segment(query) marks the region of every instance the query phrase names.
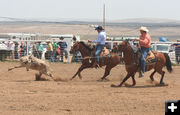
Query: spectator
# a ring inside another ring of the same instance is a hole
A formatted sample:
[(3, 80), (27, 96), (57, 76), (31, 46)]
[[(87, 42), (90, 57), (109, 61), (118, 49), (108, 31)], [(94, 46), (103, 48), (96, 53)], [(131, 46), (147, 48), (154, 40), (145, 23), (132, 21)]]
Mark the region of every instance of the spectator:
[(25, 54), (25, 46), (23, 42), (21, 42), (20, 49), (20, 55), (22, 58)]
[[(14, 49), (15, 45), (14, 42), (10, 41), (8, 41), (6, 45), (7, 45), (7, 47), (9, 59), (14, 59)], [(9, 38), (9, 40), (10, 40), (10, 39)]]
[(18, 44), (19, 46), (18, 42), (15, 42), (14, 53), (14, 55), (15, 59), (19, 59), (19, 53), (18, 55), (19, 49)]
[(37, 52), (38, 50), (37, 54), (37, 58), (41, 59), (42, 55), (42, 53), (44, 50), (43, 46), (40, 41), (39, 43), (38, 41), (37, 48)]
[(58, 46), (54, 38), (53, 40), (53, 61), (56, 62), (57, 62), (57, 50)]
[(26, 41), (24, 44), (24, 55), (29, 55), (30, 47), (30, 43), (29, 45)]
[(0, 61), (4, 61), (6, 58), (8, 53), (7, 52), (7, 46), (3, 40), (0, 44), (1, 44), (2, 51), (1, 49), (0, 52)]
[(32, 47), (33, 51), (32, 49), (34, 57), (37, 57), (38, 59), (38, 53), (37, 46), (37, 42), (35, 42)]
[(53, 46), (51, 42), (49, 41), (47, 41), (48, 49), (47, 47), (48, 60), (53, 61)]
[(177, 45), (175, 48), (175, 52), (176, 60), (179, 65), (180, 61), (180, 45)]
[(60, 39), (60, 42), (58, 42), (58, 45), (60, 49), (61, 53), (61, 57), (60, 62), (63, 62), (63, 57), (65, 53), (65, 57), (67, 60), (68, 56), (68, 53), (66, 49), (67, 47), (67, 43), (65, 42), (63, 37), (58, 38)]

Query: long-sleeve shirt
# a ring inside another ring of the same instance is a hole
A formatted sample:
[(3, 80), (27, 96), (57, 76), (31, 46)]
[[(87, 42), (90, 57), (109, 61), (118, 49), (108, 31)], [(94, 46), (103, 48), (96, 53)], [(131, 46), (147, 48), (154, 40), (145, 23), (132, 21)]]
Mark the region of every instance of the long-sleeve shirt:
[(63, 50), (66, 48), (67, 48), (67, 43), (65, 41), (61, 41), (57, 43), (62, 51)]
[(98, 36), (96, 40), (92, 41), (93, 43), (102, 44), (100, 45), (105, 45), (106, 37), (106, 33), (103, 31), (102, 31), (98, 33)]
[(40, 52), (43, 52), (44, 50), (44, 48), (42, 44), (38, 44), (37, 46), (37, 50)]
[(149, 48), (151, 44), (151, 38), (149, 34), (147, 32), (144, 36), (142, 35), (141, 34), (139, 42), (140, 46), (144, 47)]

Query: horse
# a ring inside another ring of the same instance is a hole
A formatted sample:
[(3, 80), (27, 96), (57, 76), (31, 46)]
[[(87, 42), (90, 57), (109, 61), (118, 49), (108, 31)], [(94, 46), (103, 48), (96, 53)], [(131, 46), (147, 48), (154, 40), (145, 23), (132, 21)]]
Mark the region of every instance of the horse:
[[(90, 47), (83, 42), (81, 41), (76, 41), (72, 47), (71, 48), (70, 53), (74, 53), (78, 51), (81, 53), (82, 57), (82, 65), (80, 66), (78, 70), (73, 76), (70, 80), (74, 79), (77, 75), (78, 75), (80, 79), (82, 79), (81, 72), (85, 69), (89, 68), (93, 68), (93, 63), (96, 58), (94, 57), (92, 57), (92, 53), (94, 52)], [(103, 76), (104, 77), (102, 77), (97, 81), (109, 80), (105, 78), (110, 74), (111, 69), (116, 66), (122, 61), (121, 56), (120, 56), (116, 53), (111, 52), (109, 56), (106, 56), (100, 57), (100, 67), (105, 66), (106, 66), (105, 68), (105, 72)]]
[[(125, 40), (127, 41), (123, 41), (118, 45), (116, 45), (113, 49), (114, 51), (118, 51), (123, 52), (123, 57), (125, 65), (125, 67), (127, 74), (125, 78), (123, 79), (119, 85), (116, 85), (112, 84), (111, 87), (120, 87), (128, 80), (131, 76), (133, 84), (127, 86), (135, 86), (136, 84), (135, 77), (136, 72), (140, 72), (141, 71), (140, 66), (140, 64), (137, 64), (135, 59), (135, 55), (131, 46), (130, 45), (129, 40)], [(160, 84), (160, 85), (164, 85), (163, 79), (165, 74), (165, 71), (162, 70), (165, 65), (167, 69), (171, 74), (172, 70), (172, 67), (170, 59), (167, 53), (163, 53), (155, 51), (154, 50), (154, 54), (157, 59), (154, 63), (148, 64), (146, 64), (146, 71), (151, 71), (149, 70), (153, 69), (155, 70), (151, 73), (150, 78), (153, 83), (154, 79), (153, 77), (156, 72), (157, 72), (161, 75)]]

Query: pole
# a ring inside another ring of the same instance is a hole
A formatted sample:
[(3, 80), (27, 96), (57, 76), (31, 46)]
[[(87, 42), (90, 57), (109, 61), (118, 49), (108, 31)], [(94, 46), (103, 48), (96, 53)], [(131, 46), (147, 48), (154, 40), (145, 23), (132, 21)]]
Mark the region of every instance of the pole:
[(104, 2), (103, 9), (103, 27), (105, 31), (105, 4)]

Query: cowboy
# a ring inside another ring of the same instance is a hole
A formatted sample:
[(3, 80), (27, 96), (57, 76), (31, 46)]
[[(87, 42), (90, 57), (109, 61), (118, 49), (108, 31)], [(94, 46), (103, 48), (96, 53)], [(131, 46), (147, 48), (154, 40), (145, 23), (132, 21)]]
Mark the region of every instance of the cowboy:
[(61, 58), (60, 62), (63, 62), (63, 58), (64, 56), (63, 56), (65, 52), (65, 57), (67, 60), (68, 56), (68, 53), (66, 49), (67, 48), (67, 44), (65, 40), (64, 42), (64, 37), (60, 37), (59, 40), (60, 38), (60, 42), (57, 43), (60, 49), (61, 53)]
[(97, 67), (101, 67), (99, 65), (99, 56), (101, 52), (105, 45), (106, 38), (106, 34), (103, 28), (101, 27), (103, 26), (99, 26), (94, 29), (97, 30), (98, 34), (98, 36), (96, 40), (92, 41), (92, 43), (96, 43), (97, 44), (96, 47), (96, 51), (95, 55), (96, 57), (96, 61), (95, 61), (93, 66)]
[(146, 65), (145, 64), (145, 60), (147, 56), (150, 49), (151, 42), (151, 38), (148, 32), (150, 31), (145, 27), (140, 27), (140, 29), (139, 29), (141, 36), (140, 34), (140, 38), (136, 38), (137, 41), (139, 41), (139, 43), (141, 50), (142, 55), (140, 61), (141, 59), (141, 68), (142, 72), (140, 72), (139, 77), (143, 77), (144, 75)]

